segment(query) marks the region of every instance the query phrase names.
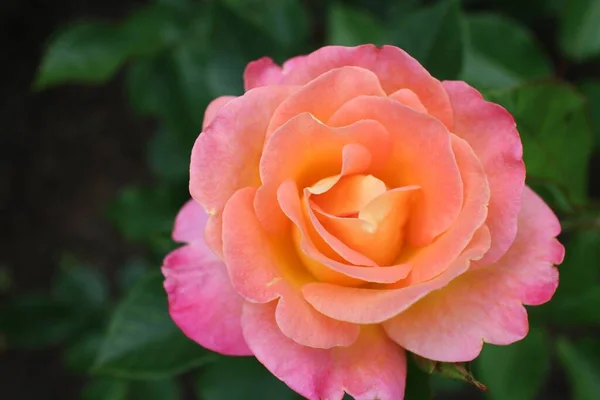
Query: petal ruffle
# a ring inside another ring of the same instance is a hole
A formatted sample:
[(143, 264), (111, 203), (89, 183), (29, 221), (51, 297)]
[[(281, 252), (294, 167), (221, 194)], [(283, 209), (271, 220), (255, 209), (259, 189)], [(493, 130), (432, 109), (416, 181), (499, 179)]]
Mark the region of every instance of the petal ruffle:
[(454, 81), (445, 81), (443, 84), (450, 98), (454, 112), (455, 126), (455, 134), (468, 142), (481, 162), (489, 182), (491, 194), (488, 217), (486, 223), (492, 236), (492, 246), (487, 254), (476, 264), (483, 265), (495, 262), (506, 252), (517, 234), (517, 218), (521, 205), (521, 194), (523, 190), (525, 178), (525, 168), (522, 158), (522, 145), (513, 117), (501, 106), (485, 101), (480, 93), (465, 83)]
[(456, 219), (461, 210), (463, 191), (460, 173), (451, 147), (451, 137), (446, 127), (433, 117), (416, 111), (392, 99), (372, 96), (359, 96), (343, 105), (327, 122), (330, 126), (345, 126), (365, 119), (379, 121), (389, 133), (391, 142), (391, 157), (392, 161), (383, 175), (375, 175), (392, 187), (415, 186), (421, 187), (414, 202), (414, 209), (407, 227), (407, 239), (410, 244), (416, 246), (426, 245), (434, 238), (446, 230)]
[(556, 217), (544, 202), (527, 187), (522, 195), (523, 207), (519, 215), (517, 237), (508, 252), (494, 265), (476, 268), (462, 275), (442, 289), (430, 294), (399, 315), (383, 324), (391, 338), (406, 349), (427, 358), (448, 362), (469, 361), (478, 356), (484, 342), (500, 345), (506, 345), (522, 339), (528, 332), (527, 314), (523, 304), (530, 305), (542, 304), (551, 298), (558, 284), (558, 270), (553, 266), (562, 262), (565, 248), (554, 238), (560, 231), (560, 226)]
[(172, 238), (175, 242), (184, 243), (191, 243), (195, 241), (203, 239), (205, 226), (209, 217), (204, 210), (201, 205), (191, 198), (183, 206), (178, 213), (176, 217), (172, 234)]
[(458, 163), (464, 173), (465, 201), (460, 216), (450, 229), (437, 238), (434, 243), (410, 255), (405, 262), (413, 268), (406, 280), (378, 289), (343, 287), (321, 282), (307, 283), (302, 289), (305, 299), (319, 311), (335, 319), (356, 323), (366, 324), (379, 323), (387, 320), (402, 312), (432, 291), (442, 288), (468, 269), (470, 262), (481, 258), (489, 248), (490, 241), (489, 232), (483, 223), (487, 215), (487, 202), (489, 198), (489, 189), (480, 165), (466, 142), (459, 138), (452, 136)]
[(343, 104), (360, 95), (381, 96), (386, 96), (376, 75), (371, 71), (357, 67), (348, 66), (328, 71), (302, 87), (283, 102), (274, 113), (268, 128), (267, 139), (276, 130), (292, 118), (304, 112), (309, 113), (318, 120), (324, 122), (328, 120)]
[(279, 83), (288, 84), (303, 85), (332, 69), (348, 66), (355, 66), (370, 70), (377, 75), (385, 92), (391, 94), (401, 89), (409, 89), (416, 94), (429, 113), (444, 123), (452, 131), (454, 126), (452, 108), (447, 94), (440, 81), (431, 76), (421, 64), (404, 51), (394, 46), (385, 46), (379, 47), (369, 44), (355, 47), (331, 46), (324, 47), (306, 56), (295, 59), (291, 62), (285, 63)]
[(187, 336), (204, 347), (217, 352), (228, 355), (252, 355), (246, 344), (241, 331), (241, 313), (244, 300), (232, 287), (224, 264), (200, 241), (196, 241), (173, 251), (165, 258), (162, 270), (165, 277), (164, 286), (168, 294), (169, 310), (172, 319)]
[(310, 400), (342, 400), (344, 391), (358, 400), (398, 400), (404, 397), (406, 373), (405, 351), (388, 339), (378, 327), (363, 327), (359, 338), (352, 346), (327, 349), (316, 349), (299, 345), (282, 334), (277, 325), (273, 316), (275, 307), (271, 304), (246, 304), (243, 317), (244, 334), (257, 359), (262, 363), (277, 377), (303, 396)]
[(236, 97), (234, 96), (222, 96), (213, 100), (207, 107), (205, 111), (202, 127), (203, 130), (205, 130), (215, 118), (219, 111), (230, 101)]
[(280, 238), (280, 243), (272, 243), (279, 240), (275, 237), (266, 235), (253, 212), (253, 199), (256, 189), (246, 188), (237, 192), (228, 203), (223, 214), (223, 253), (232, 284), (241, 295), (252, 302), (265, 303), (279, 298), (277, 309), (277, 321), (282, 332), (296, 342), (306, 346), (321, 348), (349, 345), (355, 341), (360, 327), (344, 322), (334, 320), (319, 313), (302, 298), (298, 287), (302, 283), (313, 279), (305, 271), (290, 245)]
[(324, 178), (339, 175), (344, 159), (344, 149), (347, 145), (358, 144), (370, 152), (370, 171), (381, 170), (387, 161), (389, 153), (389, 135), (382, 125), (375, 121), (366, 120), (338, 128), (329, 127), (316, 119), (308, 113), (303, 113), (290, 120), (272, 134), (265, 146), (260, 161), (260, 177), (263, 185), (258, 190), (255, 205), (257, 216), (265, 228), (271, 232), (279, 231), (286, 227), (287, 220), (277, 205), (276, 192), (283, 181), (290, 179), (296, 182), (300, 188), (309, 187)]
[(286, 85), (253, 89), (242, 96), (229, 101), (218, 113), (215, 119), (197, 139), (192, 150), (190, 170), (190, 193), (211, 215), (220, 213), (228, 200), (236, 190), (248, 186), (258, 186), (260, 182), (258, 166), (264, 144), (266, 130), (273, 112), (282, 101), (297, 89)]

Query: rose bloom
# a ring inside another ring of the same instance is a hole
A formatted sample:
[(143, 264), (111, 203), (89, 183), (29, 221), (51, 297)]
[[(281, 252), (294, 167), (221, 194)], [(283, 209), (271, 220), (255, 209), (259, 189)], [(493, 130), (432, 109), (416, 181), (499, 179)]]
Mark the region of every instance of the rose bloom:
[(521, 143), (513, 117), (502, 107), (488, 102), (473, 88), (461, 81), (438, 81), (407, 53), (397, 47), (367, 45), (356, 47), (324, 47), (309, 55), (290, 59), (280, 67), (267, 57), (250, 63), (244, 73), (245, 92), (241, 97), (217, 97), (206, 110), (203, 129), (192, 150), (190, 170), (190, 199), (177, 216), (172, 238), (186, 244), (166, 256), (163, 267), (171, 317), (187, 336), (208, 349), (227, 355), (254, 356), (278, 378), (307, 399), (340, 400), (346, 392), (357, 399), (397, 400), (404, 398), (407, 351), (436, 361), (459, 362), (476, 359), (484, 343), (506, 345), (524, 338), (529, 330), (525, 305), (539, 305), (550, 300), (558, 285), (557, 265), (563, 260), (564, 248), (556, 239), (560, 224), (550, 208), (526, 185)]

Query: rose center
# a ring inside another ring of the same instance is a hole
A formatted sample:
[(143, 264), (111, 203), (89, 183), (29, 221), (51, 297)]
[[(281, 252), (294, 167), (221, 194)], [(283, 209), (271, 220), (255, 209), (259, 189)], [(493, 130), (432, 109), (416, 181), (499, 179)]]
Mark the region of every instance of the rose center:
[[(385, 183), (372, 175), (355, 174), (350, 176), (325, 178), (309, 188), (310, 195), (308, 203), (322, 226), (344, 244), (352, 249), (361, 253), (379, 265), (384, 266), (393, 264), (402, 250), (403, 236), (403, 229), (409, 216), (410, 199), (416, 187), (408, 187), (389, 190)], [(334, 248), (339, 255), (343, 256), (339, 250)]]

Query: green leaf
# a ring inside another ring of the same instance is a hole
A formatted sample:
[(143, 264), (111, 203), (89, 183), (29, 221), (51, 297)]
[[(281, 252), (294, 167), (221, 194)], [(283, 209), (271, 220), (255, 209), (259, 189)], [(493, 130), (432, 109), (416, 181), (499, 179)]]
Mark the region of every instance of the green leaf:
[(560, 266), (560, 283), (559, 288), (553, 300), (555, 303), (576, 295), (583, 289), (592, 287), (597, 285), (600, 277), (600, 232), (596, 230), (585, 230), (572, 233), (565, 244), (566, 248), (565, 259)]
[(573, 203), (580, 204), (585, 203), (587, 195), (587, 172), (592, 138), (584, 99), (569, 86), (558, 83), (543, 83), (522, 86), (509, 90), (488, 93), (488, 99), (504, 106), (515, 117), (524, 147), (524, 158), (529, 178), (534, 181), (538, 180), (554, 182), (563, 187)]
[(138, 187), (130, 187), (123, 190), (109, 206), (108, 212), (110, 218), (125, 238), (131, 241), (148, 245), (155, 251), (165, 253), (173, 247), (170, 237), (173, 221), (180, 203), (173, 198), (169, 188), (165, 187), (142, 188)]
[(147, 6), (138, 8), (125, 20), (121, 27), (121, 35), (128, 55), (139, 56), (147, 56), (155, 54), (165, 48), (174, 46), (183, 40), (186, 36), (190, 21), (187, 15), (181, 12), (176, 8), (168, 5), (156, 3), (153, 3)]
[(428, 374), (437, 375), (444, 378), (457, 380), (466, 382), (483, 391), (487, 390), (486, 386), (477, 380), (473, 375), (468, 364), (464, 362), (442, 362), (429, 359), (419, 356), (416, 354), (412, 354), (412, 358), (417, 366), (422, 370)]
[[(232, 68), (236, 68), (235, 63), (223, 66), (224, 70), (215, 75), (211, 74), (210, 67), (219, 57), (219, 50), (209, 54), (208, 50), (194, 42), (187, 42), (178, 48), (173, 54), (173, 67), (177, 74), (177, 81), (181, 91), (181, 96), (186, 110), (194, 124), (195, 130), (185, 137), (194, 140), (201, 129), (205, 110), (207, 106), (214, 98), (227, 93), (223, 93), (218, 90), (235, 90), (227, 94), (243, 93), (241, 86), (234, 85), (241, 80), (243, 68), (235, 71), (240, 74), (234, 77), (228, 75), (227, 71)], [(233, 89), (225, 88), (214, 90), (216, 86), (223, 84), (235, 87)], [(184, 145), (187, 149), (187, 157), (189, 162), (189, 155), (193, 141)], [(223, 75), (231, 80), (223, 82)]]
[(587, 98), (588, 104), (588, 111), (591, 116), (592, 125), (594, 133), (595, 143), (596, 148), (600, 147), (600, 80), (591, 80), (583, 82), (578, 87)]
[(420, 6), (423, 0), (404, 0), (400, 1), (380, 0), (344, 0), (343, 3), (346, 4), (356, 10), (363, 10), (379, 18), (393, 21), (400, 17), (404, 16), (408, 12), (412, 11)]
[(69, 371), (79, 373), (87, 373), (92, 366), (102, 343), (103, 335), (97, 332), (93, 332), (85, 335), (83, 337), (72, 343), (71, 342), (63, 355), (64, 363)]
[(269, 35), (271, 39), (276, 41), (283, 47), (297, 47), (305, 42), (308, 36), (309, 20), (307, 12), (299, 0), (280, 0), (276, 1), (266, 0), (221, 0), (223, 3), (243, 19), (249, 22)]
[(572, 59), (576, 61), (583, 61), (589, 58), (600, 54), (600, 22), (600, 2), (596, 0), (568, 0), (566, 9), (562, 14), (562, 18), (560, 28), (560, 45), (563, 52)]
[(134, 61), (127, 69), (126, 83), (128, 99), (133, 108), (142, 115), (148, 115), (157, 112), (160, 106), (161, 101), (161, 97), (155, 82), (158, 78), (159, 72), (153, 60), (144, 59)]
[(134, 379), (156, 379), (171, 376), (210, 361), (213, 355), (185, 337), (172, 321), (168, 312), (166, 294), (162, 286), (163, 278), (159, 273), (152, 273), (137, 284), (116, 309), (94, 366), (94, 373)]
[(39, 89), (67, 82), (76, 82), (99, 83), (110, 79), (125, 61), (127, 56), (124, 46), (119, 26), (97, 22), (83, 22), (71, 26), (58, 34), (52, 39), (42, 60), (41, 66), (34, 86)]
[(114, 379), (100, 378), (92, 381), (85, 386), (82, 391), (81, 398), (83, 400), (128, 400), (128, 385), (126, 381)]
[(513, 86), (528, 80), (550, 76), (552, 72), (550, 60), (540, 49), (534, 38), (527, 28), (512, 20), (496, 14), (481, 14), (468, 17), (467, 20), (469, 43), (466, 49), (461, 79), (479, 88), (499, 88)]
[(397, 21), (390, 28), (389, 32), (391, 43), (402, 48), (422, 63), (432, 75), (439, 79), (456, 79), (462, 68), (464, 45), (464, 31), (462, 15), (458, 0), (444, 0), (433, 6), (420, 9)]
[(600, 353), (600, 343), (596, 340), (577, 340), (575, 343), (561, 337), (556, 343), (557, 350), (559, 359), (566, 371), (571, 384), (571, 389), (572, 393), (571, 400), (597, 400), (600, 396), (600, 360), (598, 356)]
[(146, 276), (150, 268), (147, 261), (137, 258), (135, 258), (130, 260), (122, 267), (117, 271), (117, 283), (119, 288), (122, 293), (126, 293), (141, 279)]
[[(209, 56), (201, 42), (190, 41), (181, 44), (171, 51), (149, 60), (141, 60), (134, 63), (127, 73), (127, 88), (130, 101), (136, 110), (142, 115), (156, 115), (160, 118), (165, 130), (178, 136), (183, 139), (193, 139), (201, 130), (203, 112), (210, 101), (217, 95), (211, 91), (211, 86), (215, 77), (210, 75), (207, 64), (213, 62), (212, 57), (218, 58), (216, 54)], [(242, 92), (241, 84), (244, 61), (240, 61), (239, 68), (236, 73), (240, 73), (232, 82), (241, 82), (237, 91)], [(216, 73), (223, 75), (224, 71)], [(231, 82), (227, 82), (231, 87)]]
[(532, 329), (526, 338), (509, 346), (484, 345), (482, 352), (475, 362), (475, 368), (479, 377), (488, 387), (487, 398), (494, 400), (526, 400), (535, 399), (543, 385), (548, 374), (550, 366), (550, 355), (547, 348), (547, 340), (543, 331)]
[(449, 379), (435, 374), (430, 377), (430, 381), (431, 389), (436, 399), (440, 396), (443, 398), (446, 398), (442, 396), (453, 396), (457, 399), (461, 391), (471, 390), (475, 391), (478, 390), (465, 381), (461, 380), (453, 379)]
[(89, 314), (93, 311), (97, 311), (103, 309), (107, 304), (109, 295), (108, 290), (108, 283), (105, 276), (96, 269), (89, 267), (76, 264), (72, 265), (63, 262), (62, 272), (53, 286), (53, 295), (56, 300), (68, 306), (79, 314)]
[(135, 381), (130, 382), (130, 388), (129, 390), (130, 394), (127, 400), (178, 400), (181, 398), (180, 389), (176, 381), (172, 379), (159, 379), (161, 380)]
[(162, 129), (156, 132), (149, 142), (147, 154), (150, 167), (157, 176), (166, 181), (175, 183), (186, 182), (189, 178), (190, 153), (193, 145), (193, 141), (188, 141), (168, 131)]
[(275, 400), (302, 399), (273, 375), (253, 357), (220, 357), (219, 360), (203, 369), (197, 384), (197, 392), (200, 399), (221, 400), (252, 400), (256, 399), (267, 400)]
[(560, 273), (560, 282), (556, 294), (550, 303), (544, 306), (544, 319), (563, 326), (600, 326), (600, 314), (597, 310), (600, 306), (600, 232), (594, 229), (572, 232), (565, 244), (566, 250), (565, 259), (559, 267)]
[(407, 371), (405, 395), (405, 400), (429, 400), (433, 399), (433, 396), (430, 385), (430, 375), (417, 366), (413, 357), (407, 357)]
[(0, 333), (10, 348), (40, 348), (58, 344), (66, 340), (78, 331), (80, 327), (80, 320), (73, 315), (71, 308), (46, 295), (30, 293), (14, 298), (0, 311)]
[(335, 1), (329, 9), (327, 39), (327, 43), (335, 45), (352, 46), (371, 43), (378, 45), (383, 45), (385, 41), (385, 36), (381, 22), (376, 20), (375, 18), (364, 11), (347, 6)]

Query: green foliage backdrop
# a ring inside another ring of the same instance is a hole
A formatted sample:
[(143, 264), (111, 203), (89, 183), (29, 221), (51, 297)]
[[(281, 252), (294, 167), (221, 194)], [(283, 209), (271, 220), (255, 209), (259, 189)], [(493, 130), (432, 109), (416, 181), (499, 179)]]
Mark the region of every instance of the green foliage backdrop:
[(462, 382), (430, 377), (411, 366), (407, 400), (435, 398), (510, 400), (550, 399), (557, 383), (568, 387), (563, 395), (575, 400), (600, 400), (600, 225), (599, 182), (589, 164), (600, 152), (600, 1), (592, 0), (439, 0), (375, 0), (329, 1), (271, 0), (155, 0), (118, 22), (79, 20), (55, 33), (48, 45), (32, 89), (41, 90), (62, 84), (104, 84), (124, 69), (127, 93), (132, 109), (142, 118), (152, 118), (158, 123), (147, 149), (147, 163), (156, 177), (152, 185), (127, 187), (107, 207), (106, 214), (126, 239), (145, 248), (148, 256), (123, 265), (117, 277), (119, 293), (109, 294), (106, 276), (67, 255), (50, 293), (30, 293), (14, 297), (0, 315), (0, 329), (8, 347), (30, 349), (64, 344), (64, 369), (89, 377), (80, 397), (85, 400), (179, 399), (182, 395), (179, 376), (185, 372), (195, 383), (197, 398), (207, 400), (299, 399), (253, 359), (228, 358), (208, 352), (186, 339), (170, 320), (158, 265), (166, 252), (175, 247), (170, 238), (173, 217), (188, 196), (187, 187), (189, 151), (200, 129), (205, 107), (215, 96), (242, 94), (242, 72), (248, 61), (267, 55), (279, 62), (327, 44), (356, 45), (364, 43), (391, 44), (404, 48), (440, 79), (463, 79), (477, 88), (489, 99), (505, 106), (516, 118), (523, 141), (529, 184), (545, 197), (563, 221), (567, 257), (561, 268), (561, 285), (552, 303), (530, 310), (531, 332), (525, 340), (508, 347), (485, 346), (482, 355), (472, 365), (475, 376), (490, 388), (484, 396)]

